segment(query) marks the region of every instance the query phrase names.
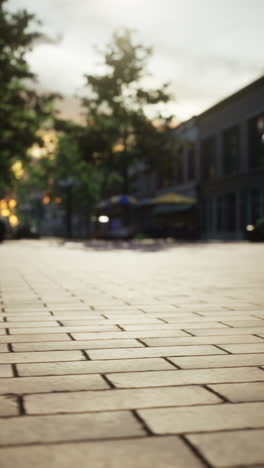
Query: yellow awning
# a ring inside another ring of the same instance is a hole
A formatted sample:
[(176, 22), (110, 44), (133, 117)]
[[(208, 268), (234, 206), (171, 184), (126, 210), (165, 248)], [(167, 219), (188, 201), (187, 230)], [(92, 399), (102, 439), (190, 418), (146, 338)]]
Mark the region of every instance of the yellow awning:
[(198, 202), (194, 199), (178, 193), (170, 192), (172, 193), (167, 193), (154, 198), (151, 201), (152, 204), (166, 204), (164, 203), (171, 204), (188, 204), (192, 203), (193, 204)]

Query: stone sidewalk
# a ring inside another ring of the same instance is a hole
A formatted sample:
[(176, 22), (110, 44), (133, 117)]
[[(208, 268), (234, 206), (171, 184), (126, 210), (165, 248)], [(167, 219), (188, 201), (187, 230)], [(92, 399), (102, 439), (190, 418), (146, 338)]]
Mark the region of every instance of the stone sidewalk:
[(0, 298), (1, 304), (0, 327), (0, 468), (71, 468), (75, 466), (94, 468), (137, 468), (264, 467), (264, 245), (241, 243), (187, 245), (155, 244), (132, 250), (103, 243), (98, 247), (75, 243), (63, 245), (47, 241), (16, 241), (0, 245)]

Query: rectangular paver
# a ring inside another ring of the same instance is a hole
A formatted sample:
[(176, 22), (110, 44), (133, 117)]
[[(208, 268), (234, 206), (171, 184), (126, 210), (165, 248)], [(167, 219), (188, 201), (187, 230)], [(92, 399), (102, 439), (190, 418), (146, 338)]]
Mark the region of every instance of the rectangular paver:
[(73, 341), (48, 342), (36, 343), (21, 343), (12, 345), (13, 350), (17, 352), (26, 351), (35, 351), (58, 350), (69, 350), (73, 349), (86, 350), (94, 349), (129, 348), (131, 347), (136, 348), (141, 348), (145, 346), (138, 341), (134, 339), (112, 340), (99, 340)]
[[(237, 343), (243, 343), (241, 344), (249, 343), (253, 343), (260, 344), (264, 346), (264, 342), (261, 338), (251, 335), (231, 335), (223, 336), (216, 336), (186, 337), (171, 337), (149, 338), (143, 338), (140, 340), (149, 346), (165, 346), (188, 345), (213, 344), (218, 345), (216, 344), (223, 345)], [(226, 345), (223, 349), (227, 349)]]
[(189, 356), (196, 355), (210, 355), (225, 354), (225, 351), (222, 350), (213, 346), (199, 345), (201, 346), (180, 346), (160, 347), (133, 349), (135, 348), (121, 349), (101, 350), (97, 350), (91, 351), (87, 350), (90, 359), (95, 360), (121, 359), (132, 358), (142, 358), (166, 356), (180, 356), (185, 355)]
[(264, 382), (249, 382), (245, 383), (238, 383), (226, 384), (210, 385), (209, 387), (224, 397), (228, 400), (232, 402), (236, 402), (259, 401), (264, 401)]
[(156, 330), (134, 331), (129, 332), (125, 331), (105, 332), (100, 333), (100, 336), (98, 336), (98, 333), (81, 333), (83, 332), (76, 333), (72, 332), (71, 334), (75, 340), (97, 339), (113, 339), (117, 338), (118, 339), (122, 337), (123, 339), (134, 338), (162, 337), (163, 336), (170, 337), (185, 336), (191, 336), (179, 329), (174, 330)]
[(18, 374), (22, 376), (47, 375), (88, 374), (114, 372), (121, 372), (146, 371), (161, 370), (174, 369), (174, 366), (165, 360), (160, 358), (149, 358), (147, 359), (127, 359), (119, 360), (97, 361), (86, 361), (43, 363), (17, 364)]
[(6, 365), (4, 364), (0, 364), (0, 378), (3, 377), (12, 377), (13, 375), (13, 371), (11, 365), (7, 364)]
[(256, 430), (230, 431), (226, 432), (206, 434), (198, 434), (188, 435), (187, 438), (191, 443), (195, 447), (200, 451), (207, 461), (217, 468), (228, 468), (234, 465), (234, 460), (236, 466), (250, 466), (263, 467), (264, 453), (264, 446), (263, 442), (264, 438), (264, 429), (258, 429)]
[(181, 433), (224, 430), (235, 429), (246, 429), (263, 427), (264, 413), (264, 403), (241, 403), (227, 404), (220, 405), (202, 406), (175, 408), (169, 408), (149, 409), (139, 410), (139, 414), (143, 418), (145, 422), (155, 434), (177, 434)]
[(0, 445), (9, 445), (52, 442), (96, 439), (100, 438), (107, 439), (119, 438), (135, 436), (144, 436), (145, 432), (142, 426), (134, 416), (129, 412), (124, 411), (120, 412), (103, 412), (95, 414), (54, 415), (48, 416), (30, 416), (22, 418), (11, 418), (5, 421), (5, 430), (0, 432)]
[(43, 414), (69, 412), (99, 411), (118, 410), (157, 407), (208, 404), (214, 404), (222, 401), (222, 400), (202, 387), (194, 386), (188, 386), (186, 387), (172, 387), (125, 390), (115, 390), (77, 393), (79, 392), (36, 395), (32, 395), (25, 397), (25, 405), (26, 411), (30, 414)]
[(210, 357), (211, 356), (199, 356), (177, 358), (171, 357), (171, 361), (181, 368), (183, 369), (210, 368), (224, 367), (255, 366), (259, 366), (264, 365), (264, 354), (256, 353), (257, 354), (239, 355), (226, 355)]
[[(8, 328), (11, 334), (23, 334), (56, 333), (61, 333), (84, 332), (95, 332), (114, 331), (119, 329), (115, 325), (111, 325), (105, 326), (106, 325), (88, 326), (80, 326), (64, 327), (60, 326), (56, 327), (44, 327), (40, 328), (36, 327), (29, 328), (14, 328), (12, 324), (12, 328)], [(25, 321), (24, 324), (25, 326)]]
[(4, 353), (1, 354), (1, 363), (11, 363), (34, 362), (47, 362), (66, 361), (70, 361), (85, 360), (85, 356), (79, 351), (52, 351), (31, 353), (29, 352), (21, 353), (23, 352), (14, 353), (16, 352)]
[(83, 390), (106, 389), (110, 387), (100, 375), (96, 374), (94, 375), (71, 375), (53, 376), (29, 377), (9, 378), (1, 379), (0, 386), (0, 394), (5, 394), (9, 393), (14, 394), (39, 393), (65, 391), (74, 392), (72, 391)]
[(194, 335), (195, 336), (199, 336), (226, 335), (234, 335), (238, 334), (242, 335), (249, 334), (263, 334), (264, 332), (264, 327), (237, 327), (220, 329), (218, 328), (209, 328), (201, 329), (186, 327), (185, 330), (186, 331)]
[(110, 441), (104, 441), (102, 450), (102, 442), (89, 442), (74, 444), (63, 444), (44, 446), (16, 447), (0, 449), (1, 468), (23, 468), (31, 466), (37, 468), (57, 468), (61, 466), (64, 468), (72, 468), (72, 466), (86, 466), (96, 468), (108, 467), (111, 468), (124, 468), (124, 460), (126, 468), (135, 468), (135, 466), (142, 468), (204, 468), (203, 463), (196, 457), (188, 446), (183, 441), (176, 437), (154, 437), (150, 438)]
[(252, 367), (242, 367), (238, 368), (201, 369), (187, 370), (154, 371), (152, 372), (128, 372), (108, 374), (108, 379), (118, 388), (137, 388), (166, 386), (176, 385), (203, 384), (233, 382), (264, 381), (264, 372), (260, 369)]
[(200, 321), (202, 322), (183, 322), (166, 324), (164, 323), (149, 325), (145, 324), (131, 325), (124, 325), (124, 329), (128, 331), (131, 330), (151, 330), (156, 329), (165, 330), (170, 329), (168, 330), (176, 329), (180, 329), (191, 328), (195, 329), (206, 328), (206, 329), (210, 327), (213, 328), (219, 328), (224, 329), (229, 328), (225, 325), (221, 323), (216, 321), (214, 322), (206, 322)]
[[(0, 396), (0, 417), (7, 416), (11, 416), (18, 415), (19, 413), (19, 408), (16, 397), (12, 395), (3, 395), (5, 396)], [(4, 424), (4, 422), (1, 423)]]
[(264, 342), (260, 343), (248, 344), (226, 344), (222, 346), (222, 348), (233, 354), (243, 354), (260, 353), (264, 353)]

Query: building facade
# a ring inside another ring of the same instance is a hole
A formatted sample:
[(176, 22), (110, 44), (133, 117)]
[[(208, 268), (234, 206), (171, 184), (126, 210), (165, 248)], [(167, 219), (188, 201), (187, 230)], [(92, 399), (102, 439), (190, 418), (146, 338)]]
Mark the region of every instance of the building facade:
[(256, 81), (215, 105), (201, 114), (180, 125), (172, 131), (178, 143), (178, 147), (175, 154), (175, 167), (170, 180), (160, 180), (159, 174), (148, 174), (143, 171), (139, 172), (135, 194), (138, 198), (157, 195), (170, 192), (180, 193), (196, 199), (199, 205), (200, 229), (201, 237), (205, 239), (244, 239), (246, 232), (246, 226), (253, 224), (260, 218), (264, 216), (264, 76)]
[(199, 128), (199, 136), (196, 148), (196, 158), (199, 163), (199, 171), (197, 175), (200, 187), (202, 233), (205, 238), (242, 239), (245, 235), (246, 226), (255, 223), (258, 219), (264, 216), (264, 76), (258, 80), (219, 103), (200, 115), (197, 119), (197, 124)]

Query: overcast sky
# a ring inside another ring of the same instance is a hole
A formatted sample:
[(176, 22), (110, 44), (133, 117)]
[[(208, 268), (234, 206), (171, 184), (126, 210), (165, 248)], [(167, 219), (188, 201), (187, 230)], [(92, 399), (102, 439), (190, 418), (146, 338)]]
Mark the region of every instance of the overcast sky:
[(10, 9), (26, 8), (37, 15), (43, 22), (43, 31), (51, 38), (57, 38), (58, 41), (42, 43), (35, 47), (29, 58), (30, 65), (39, 78), (40, 87), (60, 92), (67, 96), (64, 112), (66, 117), (73, 117), (78, 110), (71, 96), (79, 92), (84, 83), (83, 73), (97, 73), (98, 57), (94, 50), (95, 44), (102, 48), (109, 41), (114, 30), (121, 27), (128, 27), (136, 30), (138, 40), (154, 48), (154, 54), (149, 63), (149, 69), (153, 75), (153, 84), (170, 81), (176, 98), (167, 111), (174, 114), (178, 120), (184, 120), (204, 110), (257, 78), (264, 73), (264, 56), (263, 52), (264, 36), (263, 20), (264, 16), (264, 0), (9, 0), (8, 5)]

